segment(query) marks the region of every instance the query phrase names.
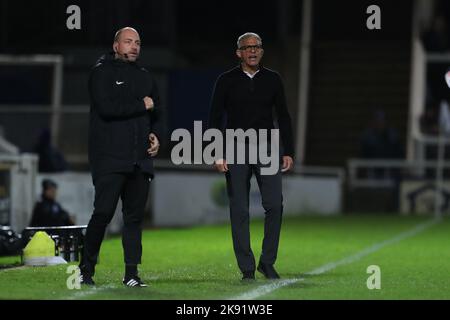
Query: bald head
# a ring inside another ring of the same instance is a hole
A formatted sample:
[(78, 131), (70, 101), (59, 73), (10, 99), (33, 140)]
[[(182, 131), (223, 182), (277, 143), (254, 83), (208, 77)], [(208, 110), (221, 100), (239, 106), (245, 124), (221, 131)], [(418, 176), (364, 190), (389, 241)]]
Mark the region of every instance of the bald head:
[(139, 37), (139, 34), (136, 29), (135, 29), (131, 27), (125, 27), (123, 28), (118, 30), (115, 35), (114, 38), (114, 42), (117, 42), (120, 38), (121, 35), (124, 31), (128, 31), (134, 33)]
[(132, 61), (130, 62), (136, 61), (139, 56), (141, 43), (139, 33), (133, 28), (129, 27), (125, 27), (117, 31), (114, 38), (113, 49), (115, 53), (115, 57), (122, 60), (127, 61)]

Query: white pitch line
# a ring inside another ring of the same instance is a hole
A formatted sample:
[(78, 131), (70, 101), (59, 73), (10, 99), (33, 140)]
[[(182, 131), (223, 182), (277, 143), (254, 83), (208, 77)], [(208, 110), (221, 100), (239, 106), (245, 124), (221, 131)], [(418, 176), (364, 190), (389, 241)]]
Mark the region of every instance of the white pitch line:
[(8, 267), (0, 269), (0, 273), (2, 272), (6, 272), (15, 270), (19, 270), (24, 269), (29, 267), (30, 266), (19, 265), (21, 266), (12, 267)]
[(104, 291), (108, 289), (114, 289), (119, 287), (116, 285), (105, 285), (107, 286), (97, 287), (87, 288), (86, 290), (80, 291), (74, 289), (71, 291), (76, 291), (75, 293), (65, 299), (69, 300), (77, 300), (82, 299), (88, 296)]
[[(111, 289), (126, 288), (124, 285), (120, 286), (119, 286), (115, 284), (110, 284), (108, 285), (95, 287), (87, 288), (86, 290), (80, 291), (79, 291), (75, 289), (70, 291), (77, 291), (73, 293), (73, 294), (66, 298), (68, 300), (77, 300), (82, 299), (87, 297), (101, 292), (107, 290)], [(149, 278), (150, 281), (156, 280), (160, 277), (156, 276), (154, 276)]]
[[(366, 248), (361, 251), (337, 261), (326, 264), (304, 274), (307, 275), (318, 275), (332, 270), (340, 266), (355, 262), (366, 256), (379, 250), (386, 246), (394, 244), (407, 238), (412, 237), (422, 232), (440, 221), (439, 219), (434, 219), (420, 224), (408, 231), (403, 232), (392, 238), (375, 244)], [(263, 285), (250, 291), (228, 299), (229, 300), (252, 300), (268, 294), (282, 287), (306, 280), (303, 278), (294, 278), (292, 279), (276, 280), (269, 284)]]

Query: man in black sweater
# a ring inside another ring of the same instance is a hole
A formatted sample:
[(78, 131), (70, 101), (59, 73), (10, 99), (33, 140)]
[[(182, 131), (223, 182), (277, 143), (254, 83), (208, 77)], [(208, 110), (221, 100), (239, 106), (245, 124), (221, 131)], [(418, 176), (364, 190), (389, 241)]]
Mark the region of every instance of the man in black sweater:
[[(275, 110), (282, 144), (281, 158), (282, 170), (277, 170), (276, 174), (270, 175), (261, 174), (262, 163), (258, 161), (255, 165), (246, 160), (245, 164), (227, 163), (227, 159), (216, 159), (215, 164), (218, 171), (225, 173), (230, 204), (230, 215), (232, 230), (233, 245), (239, 268), (243, 274), (243, 280), (250, 280), (255, 279), (255, 259), (250, 246), (249, 219), (249, 194), (251, 175), (255, 174), (262, 197), (262, 203), (265, 210), (265, 217), (264, 238), (262, 246), (262, 252), (257, 269), (268, 279), (275, 279), (280, 278), (274, 267), (277, 256), (282, 218), (282, 194), (281, 173), (290, 170), (293, 165), (294, 148), (293, 150), (291, 119), (287, 109), (283, 85), (279, 74), (262, 66), (260, 62), (264, 52), (261, 39), (256, 33), (247, 33), (240, 36), (237, 43), (238, 47), (236, 53), (241, 62), (239, 66), (219, 76), (214, 91), (209, 122), (209, 127), (221, 130), (228, 129), (265, 129), (270, 130), (275, 128), (273, 110)], [(246, 151), (250, 149), (247, 142)], [(258, 140), (258, 148), (262, 141)], [(226, 117), (226, 124), (222, 123)]]
[(160, 131), (157, 120), (159, 116), (159, 96), (156, 84), (151, 74), (136, 63), (140, 53), (140, 37), (136, 30), (128, 27), (117, 31), (113, 45), (114, 53), (103, 56), (92, 70), (89, 81), (89, 89), (91, 101), (89, 137), (89, 159), (95, 190), (94, 211), (87, 228), (84, 246), (84, 252), (80, 266), (82, 284), (94, 285), (93, 277), (97, 259), (106, 228), (113, 217), (119, 198), (122, 198), (124, 224), (122, 238), (124, 253), (125, 270), (124, 285), (132, 287), (141, 287), (146, 286), (138, 276), (137, 265), (141, 263), (142, 248), (141, 241), (141, 226), (151, 178), (153, 177), (153, 163), (151, 158), (158, 153)]

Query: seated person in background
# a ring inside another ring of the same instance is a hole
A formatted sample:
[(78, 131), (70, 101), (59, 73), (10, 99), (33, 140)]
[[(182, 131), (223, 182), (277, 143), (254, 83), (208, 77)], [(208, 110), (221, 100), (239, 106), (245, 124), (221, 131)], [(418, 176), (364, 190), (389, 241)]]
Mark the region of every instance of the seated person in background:
[(74, 222), (67, 212), (61, 206), (56, 200), (57, 190), (57, 184), (53, 181), (48, 179), (44, 179), (42, 183), (42, 198), (34, 207), (32, 219), (30, 225), (32, 227), (42, 227), (63, 226), (67, 226), (74, 225)]

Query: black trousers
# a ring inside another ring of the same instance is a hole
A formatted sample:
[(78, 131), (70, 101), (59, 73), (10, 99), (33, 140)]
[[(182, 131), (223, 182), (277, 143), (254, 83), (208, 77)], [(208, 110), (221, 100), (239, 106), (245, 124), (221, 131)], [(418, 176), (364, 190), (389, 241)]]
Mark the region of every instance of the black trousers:
[(115, 212), (119, 198), (120, 197), (122, 201), (124, 224), (122, 234), (122, 242), (124, 253), (125, 264), (132, 265), (141, 264), (142, 248), (141, 240), (142, 236), (142, 222), (149, 189), (149, 175), (143, 172), (136, 166), (134, 172), (126, 173), (111, 173), (96, 178), (94, 183), (95, 189), (94, 211), (87, 228), (84, 244), (84, 253), (80, 265), (82, 272), (93, 275), (95, 271), (95, 267), (107, 225), (111, 222)]
[(229, 164), (226, 174), (227, 188), (230, 204), (230, 214), (233, 244), (234, 250), (239, 268), (242, 272), (255, 270), (255, 259), (251, 247), (249, 224), (249, 202), (250, 180), (254, 173), (262, 196), (262, 205), (265, 211), (264, 230), (264, 237), (262, 245), (262, 253), (260, 259), (261, 263), (273, 265), (276, 261), (279, 243), (283, 209), (282, 202), (282, 179), (280, 169), (276, 175), (261, 175), (261, 165), (257, 164)]

